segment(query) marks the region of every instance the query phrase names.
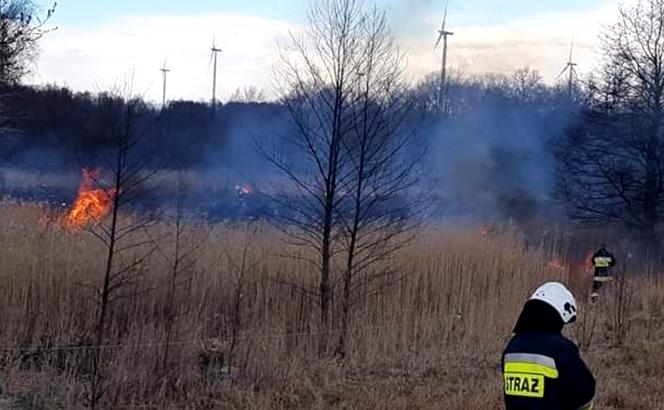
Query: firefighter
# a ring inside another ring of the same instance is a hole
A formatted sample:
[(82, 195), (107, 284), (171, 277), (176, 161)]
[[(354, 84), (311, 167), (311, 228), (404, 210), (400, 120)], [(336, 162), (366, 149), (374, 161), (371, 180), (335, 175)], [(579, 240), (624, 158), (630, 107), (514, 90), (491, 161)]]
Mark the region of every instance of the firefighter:
[(602, 284), (611, 280), (611, 269), (616, 263), (614, 256), (606, 250), (606, 245), (602, 244), (599, 250), (592, 255), (592, 262), (594, 269), (594, 274), (592, 292), (591, 297), (595, 300), (598, 296), (597, 291), (601, 288)]
[(577, 307), (574, 297), (565, 286), (557, 282), (550, 282), (539, 287), (525, 304), (514, 329), (514, 334), (503, 353), (502, 362), (504, 385), (504, 397), (507, 410), (591, 410), (595, 391), (595, 379), (580, 356), (577, 346), (561, 334), (564, 325), (576, 321)]

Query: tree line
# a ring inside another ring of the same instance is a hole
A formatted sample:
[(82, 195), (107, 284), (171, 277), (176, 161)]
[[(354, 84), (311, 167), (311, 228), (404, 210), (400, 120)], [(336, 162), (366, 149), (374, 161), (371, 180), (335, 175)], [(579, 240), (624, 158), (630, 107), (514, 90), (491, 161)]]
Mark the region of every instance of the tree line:
[[(298, 157), (308, 149), (295, 140), (318, 120), (315, 104), (349, 103), (357, 121), (364, 86), (366, 103), (364, 113), (370, 117), (378, 111), (394, 109), (392, 98), (398, 90), (399, 100), (399, 125), (390, 125), (409, 137), (401, 159), (425, 155), (429, 171), (422, 183), (434, 195), (438, 195), (444, 213), (455, 207), (445, 202), (466, 195), (468, 202), (460, 206), (470, 213), (474, 205), (483, 202), (502, 215), (517, 218), (537, 213), (543, 202), (555, 203), (568, 218), (585, 225), (619, 225), (656, 248), (660, 242), (664, 195), (661, 122), (664, 75), (662, 64), (664, 56), (664, 0), (643, 0), (634, 5), (621, 5), (618, 20), (605, 29), (601, 41), (602, 60), (597, 70), (568, 89), (566, 84), (547, 86), (536, 71), (525, 68), (508, 75), (451, 76), (446, 86), (449, 102), (443, 111), (436, 105), (440, 83), (435, 74), (414, 85), (401, 82), (385, 85), (365, 73), (364, 58), (348, 58), (320, 68), (315, 58), (330, 57), (326, 46), (340, 34), (315, 31), (316, 21), (311, 22), (309, 35), (328, 44), (304, 44), (302, 39), (292, 39), (287, 55), (300, 57), (300, 61), (282, 61), (277, 71), (281, 78), (278, 100), (265, 103), (263, 94), (253, 89), (238, 93), (213, 116), (207, 103), (174, 100), (163, 109), (142, 100), (141, 109), (155, 125), (148, 130), (149, 138), (158, 142), (166, 163), (188, 168), (236, 160), (254, 164), (266, 159), (266, 149), (277, 144), (292, 148), (277, 163)], [(0, 126), (3, 134), (2, 157), (6, 164), (19, 163), (24, 166), (39, 163), (29, 153), (38, 149), (63, 155), (56, 167), (93, 161), (107, 144), (98, 128), (106, 100), (114, 98), (110, 93), (78, 93), (58, 86), (28, 87), (19, 84), (36, 60), (39, 40), (50, 31), (44, 24), (55, 9), (40, 12), (30, 1), (3, 0), (0, 6), (0, 40), (3, 64), (0, 70)], [(459, 162), (458, 146), (465, 143), (481, 147), (474, 155), (475, 162)], [(323, 71), (356, 76), (344, 82), (340, 101), (328, 101), (340, 85)], [(333, 137), (334, 160), (353, 161), (352, 154)], [(358, 2), (322, 2), (329, 14), (345, 7), (362, 9)], [(320, 165), (315, 157), (304, 160), (297, 170), (315, 173)], [(335, 133), (348, 134), (351, 125), (342, 120), (333, 126)], [(375, 62), (393, 61), (391, 55), (375, 57)], [(357, 21), (352, 30), (369, 30)], [(383, 38), (389, 38), (389, 29), (385, 21)], [(391, 42), (389, 52), (401, 53)]]

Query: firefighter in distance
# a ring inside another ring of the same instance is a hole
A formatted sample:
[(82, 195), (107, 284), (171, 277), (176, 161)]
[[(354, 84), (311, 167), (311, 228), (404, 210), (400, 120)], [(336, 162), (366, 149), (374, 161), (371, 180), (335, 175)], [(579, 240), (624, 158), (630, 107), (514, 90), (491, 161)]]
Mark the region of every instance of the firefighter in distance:
[(591, 297), (597, 298), (599, 289), (601, 288), (603, 284), (612, 280), (611, 269), (616, 265), (616, 259), (611, 253), (606, 250), (606, 246), (602, 244), (599, 250), (593, 254), (592, 261), (594, 272), (593, 284)]

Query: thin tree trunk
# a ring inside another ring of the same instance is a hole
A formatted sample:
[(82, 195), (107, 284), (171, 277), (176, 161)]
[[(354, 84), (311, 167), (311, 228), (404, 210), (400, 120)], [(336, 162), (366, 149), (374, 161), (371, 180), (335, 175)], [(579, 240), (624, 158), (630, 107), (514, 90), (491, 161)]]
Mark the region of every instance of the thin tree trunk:
[[(369, 98), (367, 89), (364, 94), (362, 126), (362, 135), (360, 135), (360, 155), (356, 178), (356, 189), (354, 195), (353, 221), (348, 249), (347, 261), (343, 281), (342, 322), (336, 353), (342, 360), (346, 355), (346, 344), (350, 320), (351, 290), (352, 279), (354, 268), (354, 261), (362, 209), (362, 195), (364, 187), (365, 167), (366, 163), (368, 131), (367, 127), (368, 123), (368, 108)], [(365, 75), (369, 76), (370, 72)]]
[(176, 314), (175, 311), (175, 288), (179, 269), (180, 257), (180, 246), (181, 224), (180, 214), (178, 214), (176, 222), (176, 233), (174, 250), (175, 254), (171, 272), (167, 302), (166, 337), (161, 365), (162, 370), (166, 369), (168, 361), (168, 357), (170, 352), (170, 346)]
[(319, 288), (320, 294), (320, 318), (321, 326), (319, 338), (319, 356), (325, 356), (327, 349), (327, 343), (329, 324), (329, 305), (331, 297), (330, 280), (330, 268), (331, 228), (331, 213), (326, 212), (323, 233), (323, 240), (321, 256), (321, 272)]
[(100, 379), (99, 375), (101, 366), (102, 346), (106, 324), (106, 319), (109, 301), (110, 284), (113, 267), (115, 252), (119, 200), (121, 180), (124, 163), (124, 158), (123, 147), (120, 145), (115, 173), (115, 179), (113, 197), (113, 206), (111, 222), (111, 226), (109, 234), (108, 250), (100, 303), (100, 311), (96, 328), (96, 333), (93, 357), (93, 366), (90, 403), (92, 410), (96, 408), (101, 397), (100, 384)]
[(649, 252), (654, 256), (658, 253), (660, 239), (658, 234), (659, 216), (659, 209), (662, 189), (660, 171), (660, 135), (662, 115), (660, 104), (662, 91), (656, 91), (654, 98), (656, 102), (655, 106), (651, 111), (650, 130), (648, 141), (646, 147), (646, 176), (643, 209), (644, 213), (646, 246)]

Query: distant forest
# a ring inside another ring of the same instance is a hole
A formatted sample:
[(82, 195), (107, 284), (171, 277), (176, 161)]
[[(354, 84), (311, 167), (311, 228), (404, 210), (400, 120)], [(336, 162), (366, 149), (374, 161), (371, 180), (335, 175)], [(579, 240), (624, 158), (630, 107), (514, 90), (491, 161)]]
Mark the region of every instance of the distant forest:
[[(571, 71), (554, 85), (547, 85), (536, 71), (524, 67), (510, 74), (491, 74), (470, 78), (458, 72), (443, 83), (436, 74), (414, 85), (404, 80), (405, 60), (393, 44), (383, 15), (375, 22), (390, 59), (374, 58), (371, 47), (354, 50), (355, 63), (338, 78), (322, 76), (315, 66), (303, 71), (285, 62), (280, 66), (283, 75), (276, 101), (264, 102), (260, 92), (247, 93), (215, 107), (202, 102), (170, 101), (164, 108), (118, 92), (80, 93), (56, 86), (28, 87), (20, 84), (37, 60), (38, 41), (49, 32), (43, 21), (26, 17), (37, 13), (31, 2), (10, 1), (0, 17), (0, 55), (0, 123), (2, 172), (0, 183), (4, 193), (29, 185), (19, 182), (28, 170), (46, 188), (57, 181), (55, 176), (75, 172), (83, 166), (105, 168), (105, 153), (122, 133), (119, 120), (131, 97), (132, 132), (140, 134), (141, 145), (133, 150), (135, 154), (149, 153), (159, 159), (159, 170), (189, 172), (203, 194), (247, 186), (239, 192), (268, 192), (278, 187), (305, 188), (309, 182), (322, 191), (313, 198), (345, 196), (346, 190), (336, 184), (336, 173), (352, 172), (357, 134), (372, 139), (369, 117), (361, 118), (361, 111), (379, 118), (379, 136), (370, 143), (381, 149), (380, 139), (393, 142), (406, 133), (408, 144), (398, 145), (399, 161), (409, 154), (417, 163), (419, 175), (392, 196), (426, 198), (429, 215), (526, 220), (540, 216), (561, 218), (589, 226), (618, 226), (630, 230), (651, 246), (660, 245), (664, 216), (664, 18), (662, 0), (620, 6), (617, 20), (606, 27), (602, 37), (601, 57), (592, 73), (583, 79)], [(382, 67), (375, 77), (366, 76), (364, 69)], [(317, 48), (300, 47), (304, 60)], [(391, 109), (403, 116), (395, 129)], [(317, 155), (327, 151), (328, 170)], [(382, 170), (399, 170), (388, 160)], [(60, 181), (61, 185), (75, 191), (75, 183)], [(294, 180), (303, 170), (306, 183)], [(331, 65), (347, 61), (339, 57)]]
[[(424, 155), (427, 176), (419, 182), (431, 194), (436, 208), (443, 212), (488, 214), (524, 217), (550, 198), (553, 163), (550, 146), (574, 120), (580, 105), (580, 95), (575, 95), (571, 104), (567, 87), (546, 87), (536, 70), (522, 69), (510, 75), (491, 75), (469, 79), (453, 78), (448, 86), (449, 106), (443, 115), (435, 104), (438, 88), (435, 76), (408, 90), (410, 109), (407, 121), (416, 134), (411, 152), (415, 155)], [(237, 98), (241, 100), (218, 104), (214, 111), (209, 103), (186, 101), (171, 101), (163, 108), (143, 101), (141, 107), (147, 135), (145, 148), (159, 152), (161, 168), (172, 170), (210, 171), (209, 175), (234, 175), (238, 181), (260, 185), (260, 181), (274, 171), (259, 152), (261, 147), (277, 147), (293, 126), (281, 101), (271, 102), (249, 101), (245, 98)], [(81, 93), (57, 86), (31, 87), (16, 85), (5, 91), (6, 143), (2, 145), (3, 166), (52, 173), (63, 173), (98, 166), (110, 140), (104, 139), (108, 104), (119, 97), (109, 93)]]
[[(116, 99), (119, 104), (121, 98), (111, 94), (78, 93), (66, 88), (54, 86), (37, 87), (13, 86), (5, 94), (6, 129), (14, 132), (10, 143), (3, 145), (3, 158), (6, 164), (43, 170), (67, 170), (85, 165), (94, 166), (95, 158), (110, 142), (104, 139), (104, 128), (109, 103)], [(150, 124), (146, 129), (147, 138), (163, 157), (163, 167), (180, 169), (204, 166), (210, 159), (209, 154), (211, 149), (222, 151), (233, 139), (235, 148), (245, 144), (251, 146), (250, 138), (260, 136), (266, 130), (274, 130), (276, 126), (280, 127), (284, 116), (280, 106), (274, 103), (234, 102), (218, 106), (214, 115), (209, 104), (189, 101), (172, 101), (163, 110), (147, 103), (142, 104), (143, 120)], [(239, 129), (242, 135), (238, 136)]]

